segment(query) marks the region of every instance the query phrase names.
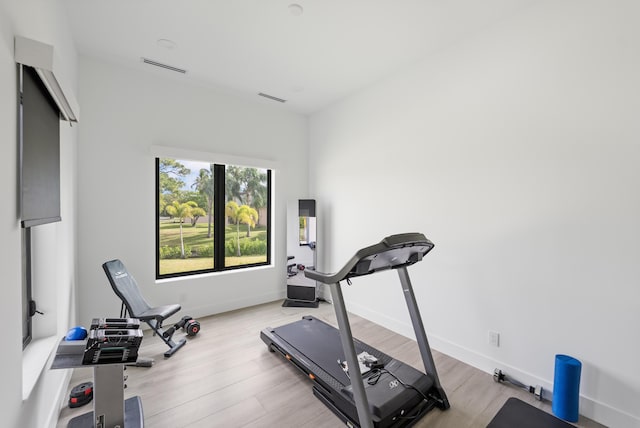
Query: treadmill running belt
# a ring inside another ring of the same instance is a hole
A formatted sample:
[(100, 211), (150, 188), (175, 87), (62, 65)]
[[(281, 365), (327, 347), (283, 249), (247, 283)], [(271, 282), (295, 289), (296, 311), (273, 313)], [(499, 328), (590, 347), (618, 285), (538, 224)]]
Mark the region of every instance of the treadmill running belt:
[[(342, 361), (345, 360), (338, 330), (327, 324), (311, 317), (307, 317), (293, 323), (272, 329), (276, 334), (314, 363), (322, 368), (342, 385), (350, 385), (350, 381), (338, 363), (338, 360)], [(356, 343), (356, 349), (358, 353), (361, 352)]]

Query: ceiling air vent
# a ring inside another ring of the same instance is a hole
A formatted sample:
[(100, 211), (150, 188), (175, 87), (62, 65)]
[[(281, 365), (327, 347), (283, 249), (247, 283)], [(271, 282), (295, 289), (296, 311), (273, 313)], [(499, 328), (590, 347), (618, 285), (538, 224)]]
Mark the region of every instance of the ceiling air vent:
[(145, 63), (151, 65), (169, 70), (180, 73), (185, 74), (186, 70), (165, 64), (145, 58), (143, 56), (142, 61)]
[(283, 103), (287, 101), (285, 100), (268, 94), (263, 93), (259, 93), (258, 95), (269, 99)]

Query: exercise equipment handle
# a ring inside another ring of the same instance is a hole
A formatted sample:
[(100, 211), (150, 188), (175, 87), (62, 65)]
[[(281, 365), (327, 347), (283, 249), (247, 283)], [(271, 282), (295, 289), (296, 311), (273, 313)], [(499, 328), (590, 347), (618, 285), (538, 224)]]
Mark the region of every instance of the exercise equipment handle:
[(309, 269), (304, 271), (305, 277), (327, 284), (333, 284), (352, 277), (366, 275), (388, 269), (395, 269), (413, 264), (421, 260), (435, 245), (420, 233), (405, 233), (387, 236), (379, 243), (359, 250), (347, 263), (342, 269), (335, 273), (325, 273)]

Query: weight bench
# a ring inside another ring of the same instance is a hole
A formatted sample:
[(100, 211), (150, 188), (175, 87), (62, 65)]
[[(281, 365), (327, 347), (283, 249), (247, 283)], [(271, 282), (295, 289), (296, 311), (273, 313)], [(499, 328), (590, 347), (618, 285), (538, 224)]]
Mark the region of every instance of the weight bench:
[(102, 266), (112, 288), (116, 294), (122, 301), (122, 305), (120, 317), (125, 317), (127, 312), (131, 318), (136, 318), (147, 323), (155, 333), (170, 349), (164, 353), (164, 357), (170, 357), (186, 343), (186, 339), (183, 339), (177, 343), (172, 340), (173, 331), (168, 334), (162, 329), (163, 321), (179, 311), (181, 308), (181, 304), (175, 304), (153, 307), (144, 299), (134, 278), (128, 272), (125, 266), (118, 258), (104, 263)]

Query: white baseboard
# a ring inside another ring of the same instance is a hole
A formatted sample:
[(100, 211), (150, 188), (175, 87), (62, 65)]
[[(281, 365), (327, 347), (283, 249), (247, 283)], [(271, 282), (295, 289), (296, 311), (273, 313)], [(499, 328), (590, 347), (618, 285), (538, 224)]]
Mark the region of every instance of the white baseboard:
[(73, 370), (69, 369), (64, 371), (65, 373), (63, 378), (63, 382), (61, 382), (55, 392), (54, 399), (50, 408), (50, 412), (47, 418), (46, 417), (47, 423), (44, 425), (50, 428), (56, 428), (58, 423), (60, 413), (63, 408), (67, 406), (69, 397), (66, 394), (72, 376)]
[[(465, 347), (449, 341), (435, 335), (428, 334), (429, 345), (435, 350), (463, 362), (492, 375), (496, 367), (523, 383), (531, 385), (539, 385), (549, 391), (553, 390), (553, 381), (546, 380), (527, 372)], [(613, 428), (619, 427), (632, 428), (640, 428), (640, 418), (589, 397), (580, 395), (580, 414), (597, 422)], [(349, 311), (411, 339), (415, 341), (415, 334), (411, 325), (352, 302), (349, 302)]]
[(229, 300), (221, 302), (208, 303), (194, 308), (189, 309), (189, 315), (196, 317), (208, 316), (208, 315), (221, 313), (275, 301), (281, 299), (285, 299), (286, 295), (286, 291), (283, 287), (283, 290), (260, 294), (254, 294), (238, 299)]

